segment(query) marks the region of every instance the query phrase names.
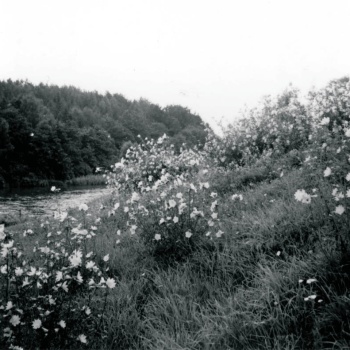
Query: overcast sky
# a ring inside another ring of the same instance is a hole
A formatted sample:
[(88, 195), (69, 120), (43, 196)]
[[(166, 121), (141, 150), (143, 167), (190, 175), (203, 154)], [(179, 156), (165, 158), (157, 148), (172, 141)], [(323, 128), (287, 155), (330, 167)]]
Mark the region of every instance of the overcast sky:
[(0, 79), (27, 79), (34, 84), (41, 83), (78, 86), (84, 90), (95, 90), (102, 92), (120, 93), (129, 99), (145, 98), (163, 107), (169, 104), (180, 104), (189, 108), (211, 124), (223, 117), (231, 122), (245, 105), (253, 107), (263, 95), (280, 93), (291, 83), (305, 93), (313, 86), (322, 87), (330, 80), (350, 74), (350, 0), (217, 0), (213, 1), (199, 0), (56, 0), (0, 0)]

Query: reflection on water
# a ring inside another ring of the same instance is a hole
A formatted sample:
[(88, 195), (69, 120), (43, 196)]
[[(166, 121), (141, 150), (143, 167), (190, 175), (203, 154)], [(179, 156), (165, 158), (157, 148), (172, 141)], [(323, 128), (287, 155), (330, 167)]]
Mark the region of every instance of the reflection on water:
[(92, 200), (111, 192), (111, 190), (105, 187), (79, 187), (69, 188), (56, 193), (51, 192), (49, 188), (14, 189), (10, 191), (4, 190), (0, 191), (0, 214), (7, 214), (11, 213), (18, 214), (39, 215), (45, 214), (52, 215), (55, 210), (65, 210), (72, 207), (76, 207), (83, 203), (87, 203)]

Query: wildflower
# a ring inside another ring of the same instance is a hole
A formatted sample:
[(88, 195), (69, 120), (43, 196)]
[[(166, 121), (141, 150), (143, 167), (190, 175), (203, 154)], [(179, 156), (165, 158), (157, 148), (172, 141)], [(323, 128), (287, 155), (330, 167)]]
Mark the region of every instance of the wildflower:
[(130, 229), (130, 231), (132, 235), (135, 234), (137, 227), (136, 225), (132, 225)]
[(159, 234), (155, 234), (154, 239), (157, 241), (161, 239), (161, 235)]
[(311, 295), (305, 298), (304, 297), (304, 301), (307, 301), (316, 299), (317, 295)]
[(131, 198), (131, 202), (138, 201), (140, 199), (140, 195), (138, 193), (134, 192), (133, 193)]
[(179, 222), (179, 218), (176, 216), (174, 216), (173, 221), (174, 223), (178, 223)]
[(350, 172), (349, 172), (346, 177), (345, 179), (348, 181), (350, 181)]
[(191, 183), (190, 185), (190, 189), (194, 191), (195, 192), (197, 192), (197, 190), (195, 186)]
[(35, 267), (31, 267), (29, 272), (27, 272), (27, 275), (30, 276), (34, 276), (36, 274), (36, 270), (37, 271)]
[(220, 230), (215, 234), (217, 238), (220, 238), (224, 232)]
[(308, 195), (304, 189), (300, 190), (297, 190), (294, 196), (296, 200), (301, 202), (305, 204), (307, 204), (311, 203), (311, 196), (309, 194)]
[(332, 172), (330, 167), (327, 167), (324, 172), (324, 177), (326, 177), (330, 176)]
[(350, 129), (346, 129), (345, 134), (346, 137), (350, 137)]
[(200, 189), (204, 188), (208, 189), (209, 187), (210, 186), (208, 182), (204, 182), (206, 183), (200, 183)]
[(68, 293), (68, 288), (66, 280), (61, 286), (62, 289), (67, 293)]
[(176, 197), (180, 199), (183, 197), (183, 194), (179, 192), (179, 193), (176, 194)]
[(106, 262), (109, 260), (109, 254), (108, 254), (103, 257), (103, 261)]
[(82, 335), (79, 335), (77, 339), (81, 342), (85, 344), (87, 343), (87, 339), (85, 335), (84, 334), (80, 334)]
[(79, 270), (76, 277), (77, 279), (78, 284), (79, 283), (82, 283), (83, 281), (82, 275), (81, 274)]
[(77, 266), (81, 265), (82, 257), (82, 252), (79, 250), (74, 250), (71, 256), (68, 258), (70, 262), (73, 267), (77, 267)]
[(119, 208), (120, 204), (119, 203), (115, 203), (113, 209), (116, 210)]
[(170, 208), (174, 208), (176, 205), (177, 204), (176, 201), (171, 199), (170, 201), (169, 199), (169, 206)]
[(330, 118), (328, 117), (326, 117), (322, 119), (320, 123), (320, 125), (324, 126), (329, 124), (330, 120)]
[(65, 328), (66, 326), (66, 322), (62, 320), (57, 324), (59, 324), (61, 328)]
[(5, 238), (6, 236), (4, 232), (5, 225), (3, 224), (1, 224), (0, 227), (0, 240), (6, 239)]
[(212, 213), (211, 217), (214, 219), (217, 219), (218, 213)]
[(160, 225), (165, 222), (165, 219), (163, 218), (161, 218), (159, 224)]
[(42, 321), (39, 319), (37, 319), (33, 321), (32, 324), (33, 329), (37, 329), (41, 328), (42, 324)]
[(21, 276), (23, 273), (23, 269), (19, 267), (18, 266), (15, 270), (15, 275), (17, 276)]
[(215, 198), (217, 197), (217, 193), (216, 192), (212, 192), (210, 195), (210, 197)]
[(25, 279), (23, 281), (22, 287), (24, 287), (30, 284), (28, 277), (25, 277)]
[(243, 200), (243, 196), (240, 194), (235, 194), (232, 196), (232, 200), (238, 200), (242, 201)]
[(61, 271), (57, 271), (56, 274), (56, 282), (60, 282), (58, 281), (62, 280), (63, 276), (63, 273)]
[(316, 282), (317, 282), (317, 279), (311, 278), (307, 280), (306, 283), (309, 284)]
[(187, 238), (190, 238), (192, 235), (193, 234), (189, 231), (188, 230), (185, 234), (186, 239)]
[(124, 211), (125, 213), (129, 212), (129, 208), (128, 207), (124, 207)]
[(13, 306), (13, 303), (10, 301), (8, 301), (6, 306), (6, 310), (10, 310)]
[(82, 204), (80, 204), (79, 209), (81, 211), (87, 211), (88, 210), (88, 206), (84, 203)]
[(91, 310), (88, 306), (85, 311), (86, 316), (87, 315), (90, 315), (91, 314)]
[(345, 209), (343, 205), (338, 205), (340, 206), (337, 206), (334, 212), (339, 215), (342, 215), (344, 213)]
[(9, 322), (14, 326), (18, 326), (16, 325), (20, 324), (20, 319), (18, 315), (13, 315), (10, 320)]
[(279, 251), (275, 254), (278, 256), (280, 256), (281, 252), (282, 251)]
[(107, 287), (111, 289), (115, 288), (116, 284), (115, 280), (112, 278), (107, 278), (106, 283), (106, 285), (109, 286)]

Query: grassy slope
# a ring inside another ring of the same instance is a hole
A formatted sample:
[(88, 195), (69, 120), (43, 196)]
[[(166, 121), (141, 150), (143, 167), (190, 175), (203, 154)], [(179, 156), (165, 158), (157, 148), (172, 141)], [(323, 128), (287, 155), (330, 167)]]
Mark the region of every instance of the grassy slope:
[[(240, 187), (244, 200), (233, 202), (227, 188), (223, 189), (220, 199), (219, 213), (225, 228), (225, 235), (214, 251), (197, 251), (184, 262), (164, 267), (150, 254), (137, 236), (126, 236), (116, 245), (117, 231), (123, 220), (122, 216), (107, 217), (106, 211), (99, 210), (102, 201), (109, 206), (111, 198), (99, 200), (89, 206), (94, 220), (98, 215), (102, 218), (96, 243), (97, 251), (110, 254), (110, 266), (118, 282), (110, 297), (105, 319), (107, 338), (94, 340), (97, 348), (114, 349), (322, 349), (346, 349), (350, 343), (350, 325), (348, 319), (350, 308), (347, 252), (340, 253), (334, 238), (335, 223), (325, 215), (325, 205), (320, 197), (314, 198), (310, 206), (296, 201), (293, 196), (296, 190), (302, 188), (310, 189), (318, 184), (310, 182), (306, 169), (293, 168), (282, 177)], [(304, 298), (312, 295), (318, 295), (315, 300), (305, 302)], [(222, 179), (216, 182), (216, 189), (224, 186)], [(318, 281), (309, 284), (304, 281), (315, 277)], [(39, 232), (39, 224), (31, 222), (32, 227)], [(226, 182), (237, 188), (230, 176)], [(26, 237), (27, 246), (31, 238)], [(19, 232), (21, 227), (13, 228)], [(267, 169), (261, 168), (262, 174)]]
[[(115, 245), (117, 223), (119, 219), (103, 221), (100, 230), (105, 232), (99, 239), (102, 250), (110, 253), (112, 266), (119, 278), (119, 284), (113, 294), (113, 301), (107, 321), (108, 335), (105, 348), (142, 349), (292, 349), (346, 348), (349, 344), (349, 324), (347, 314), (350, 304), (346, 289), (348, 264), (345, 254), (341, 255), (334, 246), (333, 225), (330, 219), (324, 216), (324, 204), (320, 198), (315, 198), (310, 206), (297, 202), (293, 196), (298, 188), (312, 188), (312, 184), (302, 169), (294, 169), (281, 178), (260, 183), (243, 190), (243, 202), (232, 202), (230, 193), (221, 196), (224, 203), (219, 210), (225, 229), (224, 243), (213, 252), (199, 251), (184, 263), (162, 269), (135, 237), (123, 240), (119, 246)], [(314, 301), (304, 301), (310, 295), (318, 295)], [(317, 282), (309, 284), (304, 282), (310, 278), (317, 278)]]

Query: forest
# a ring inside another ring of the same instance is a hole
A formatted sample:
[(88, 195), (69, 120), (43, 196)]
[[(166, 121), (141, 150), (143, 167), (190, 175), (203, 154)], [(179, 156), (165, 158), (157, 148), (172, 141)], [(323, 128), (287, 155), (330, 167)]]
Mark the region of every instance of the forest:
[(119, 94), (88, 92), (72, 86), (60, 86), (43, 84), (35, 85), (27, 81), (8, 81), (0, 81), (0, 187), (22, 187), (39, 186), (55, 180), (63, 181), (94, 173), (97, 168), (106, 168), (120, 159), (130, 146), (139, 143), (146, 138), (157, 138), (166, 133), (178, 151), (183, 143), (191, 147), (196, 145), (200, 146), (204, 144), (207, 127), (199, 116), (193, 113), (187, 108), (177, 105), (170, 105), (163, 108), (144, 99), (132, 102)]

